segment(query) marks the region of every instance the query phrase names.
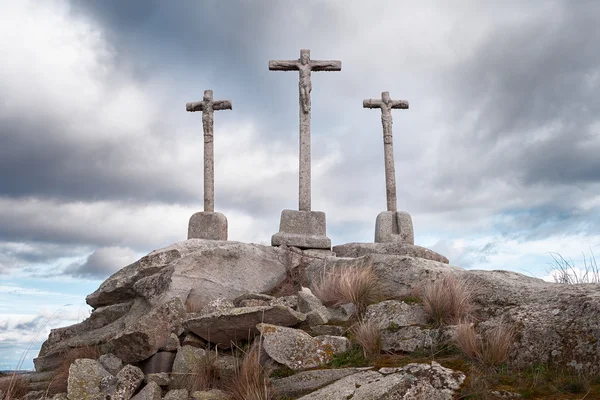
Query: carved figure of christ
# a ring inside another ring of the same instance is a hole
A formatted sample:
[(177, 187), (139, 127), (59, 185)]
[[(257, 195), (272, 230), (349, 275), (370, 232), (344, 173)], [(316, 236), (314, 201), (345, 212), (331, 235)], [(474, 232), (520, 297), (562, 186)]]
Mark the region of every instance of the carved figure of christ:
[(311, 77), (311, 71), (341, 71), (341, 61), (333, 60), (324, 60), (318, 61), (310, 59), (310, 50), (306, 49), (301, 49), (299, 60), (273, 60), (269, 61), (269, 70), (274, 71), (299, 71), (299, 97), (300, 119), (299, 180), (299, 211), (311, 211), (311, 157), (310, 134), (310, 117), (311, 105), (310, 94), (312, 90)]
[(228, 100), (217, 100), (213, 101), (213, 90), (204, 90), (203, 101), (186, 103), (186, 110), (190, 112), (202, 111), (202, 116), (204, 136), (204, 212), (214, 212), (214, 147), (213, 143), (214, 135), (213, 131), (214, 119), (214, 110), (232, 110), (232, 103)]
[(381, 99), (367, 99), (363, 100), (363, 108), (381, 108), (381, 119), (383, 128), (384, 154), (386, 185), (387, 211), (397, 212), (397, 206), (395, 172), (393, 148), (392, 125), (393, 122), (391, 112), (392, 109), (409, 109), (409, 102), (405, 100), (392, 100), (388, 92), (382, 92)]

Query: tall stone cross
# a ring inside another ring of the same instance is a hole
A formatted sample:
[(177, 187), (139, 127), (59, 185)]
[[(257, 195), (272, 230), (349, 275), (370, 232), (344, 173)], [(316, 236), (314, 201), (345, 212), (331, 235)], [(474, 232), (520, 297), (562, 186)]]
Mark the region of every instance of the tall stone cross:
[(310, 115), (311, 105), (310, 94), (312, 90), (311, 79), (311, 71), (341, 71), (341, 61), (333, 60), (324, 60), (318, 61), (310, 59), (310, 50), (303, 48), (300, 52), (300, 59), (296, 60), (273, 60), (269, 61), (269, 70), (274, 71), (299, 71), (299, 95), (300, 117), (300, 138), (299, 161), (299, 211), (311, 211), (311, 155), (310, 132)]
[(213, 101), (213, 90), (204, 90), (203, 101), (186, 103), (186, 110), (190, 112), (202, 111), (202, 116), (204, 136), (204, 212), (214, 212), (214, 157), (213, 134), (214, 110), (232, 110), (232, 104), (230, 100), (217, 100)]
[(393, 152), (392, 121), (391, 109), (409, 109), (409, 102), (405, 100), (392, 100), (388, 92), (382, 92), (381, 99), (367, 99), (363, 100), (363, 108), (381, 108), (381, 118), (383, 127), (384, 155), (386, 183), (387, 206), (387, 210), (393, 212), (397, 212), (397, 203), (394, 158)]

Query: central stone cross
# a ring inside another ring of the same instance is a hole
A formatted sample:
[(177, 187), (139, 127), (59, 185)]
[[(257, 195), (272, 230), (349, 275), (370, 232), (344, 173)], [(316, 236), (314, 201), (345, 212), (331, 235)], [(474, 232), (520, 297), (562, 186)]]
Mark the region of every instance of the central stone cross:
[(300, 138), (299, 161), (299, 211), (311, 211), (311, 154), (310, 131), (310, 119), (311, 103), (310, 94), (312, 90), (311, 77), (311, 71), (341, 71), (341, 61), (335, 60), (325, 60), (318, 61), (310, 59), (310, 50), (303, 48), (300, 52), (300, 59), (296, 60), (273, 60), (269, 61), (269, 70), (276, 71), (299, 71), (299, 95), (300, 117)]

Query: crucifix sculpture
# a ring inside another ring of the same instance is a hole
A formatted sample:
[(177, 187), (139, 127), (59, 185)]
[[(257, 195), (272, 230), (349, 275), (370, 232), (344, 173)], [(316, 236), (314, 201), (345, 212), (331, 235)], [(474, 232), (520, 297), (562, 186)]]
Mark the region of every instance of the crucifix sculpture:
[(409, 109), (409, 102), (405, 100), (392, 100), (388, 92), (382, 92), (381, 99), (367, 99), (363, 100), (363, 107), (372, 109), (377, 108), (381, 108), (381, 119), (383, 128), (384, 156), (386, 184), (387, 212), (379, 213), (376, 223), (375, 242), (390, 242), (399, 241), (414, 244), (414, 237), (411, 216), (406, 212), (397, 212), (397, 202), (393, 145), (392, 126), (393, 122), (391, 113), (392, 109)]
[(214, 111), (219, 110), (232, 110), (232, 103), (228, 100), (213, 100), (213, 90), (205, 90), (203, 100), (199, 102), (192, 102), (186, 103), (186, 111), (191, 112), (202, 111), (202, 116), (204, 136), (204, 212), (195, 214), (191, 217), (188, 229), (188, 239), (193, 238), (197, 238), (219, 240), (227, 240), (227, 220), (223, 214), (214, 212), (214, 132), (213, 128), (214, 122)]
[(311, 103), (310, 94), (312, 90), (311, 77), (311, 71), (341, 71), (341, 61), (333, 60), (318, 61), (310, 59), (310, 50), (306, 49), (300, 50), (300, 59), (296, 60), (273, 60), (269, 61), (269, 70), (274, 71), (299, 71), (299, 95), (300, 117), (300, 138), (299, 161), (299, 211), (311, 211), (311, 162), (310, 119)]
[(331, 249), (331, 240), (326, 237), (326, 219), (325, 212), (311, 211), (311, 155), (310, 124), (311, 99), (310, 94), (312, 90), (311, 77), (311, 71), (341, 71), (341, 61), (333, 60), (318, 61), (310, 59), (310, 50), (303, 48), (300, 52), (300, 58), (296, 60), (269, 60), (269, 70), (276, 71), (299, 71), (299, 106), (300, 110), (299, 159), (299, 210), (282, 210), (279, 232), (272, 236), (272, 246), (286, 245), (311, 249)]

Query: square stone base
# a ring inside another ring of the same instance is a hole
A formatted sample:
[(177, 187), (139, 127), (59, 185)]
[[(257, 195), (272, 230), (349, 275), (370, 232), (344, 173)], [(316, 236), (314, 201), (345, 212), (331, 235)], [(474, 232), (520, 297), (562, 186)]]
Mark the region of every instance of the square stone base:
[(398, 212), (385, 211), (380, 213), (377, 217), (375, 231), (375, 243), (386, 243), (390, 242), (405, 243), (412, 245), (414, 245), (414, 235), (412, 221), (410, 214), (407, 212), (402, 211)]
[(307, 211), (283, 210), (281, 215), (280, 224), (280, 231), (272, 236), (272, 245), (275, 246), (287, 245), (305, 249), (331, 249), (331, 240), (326, 237), (326, 217), (324, 212), (316, 211)]
[(214, 212), (199, 212), (192, 215), (189, 221), (188, 230), (188, 239), (196, 238), (196, 239), (219, 240), (227, 240), (228, 230), (227, 218), (222, 213)]

